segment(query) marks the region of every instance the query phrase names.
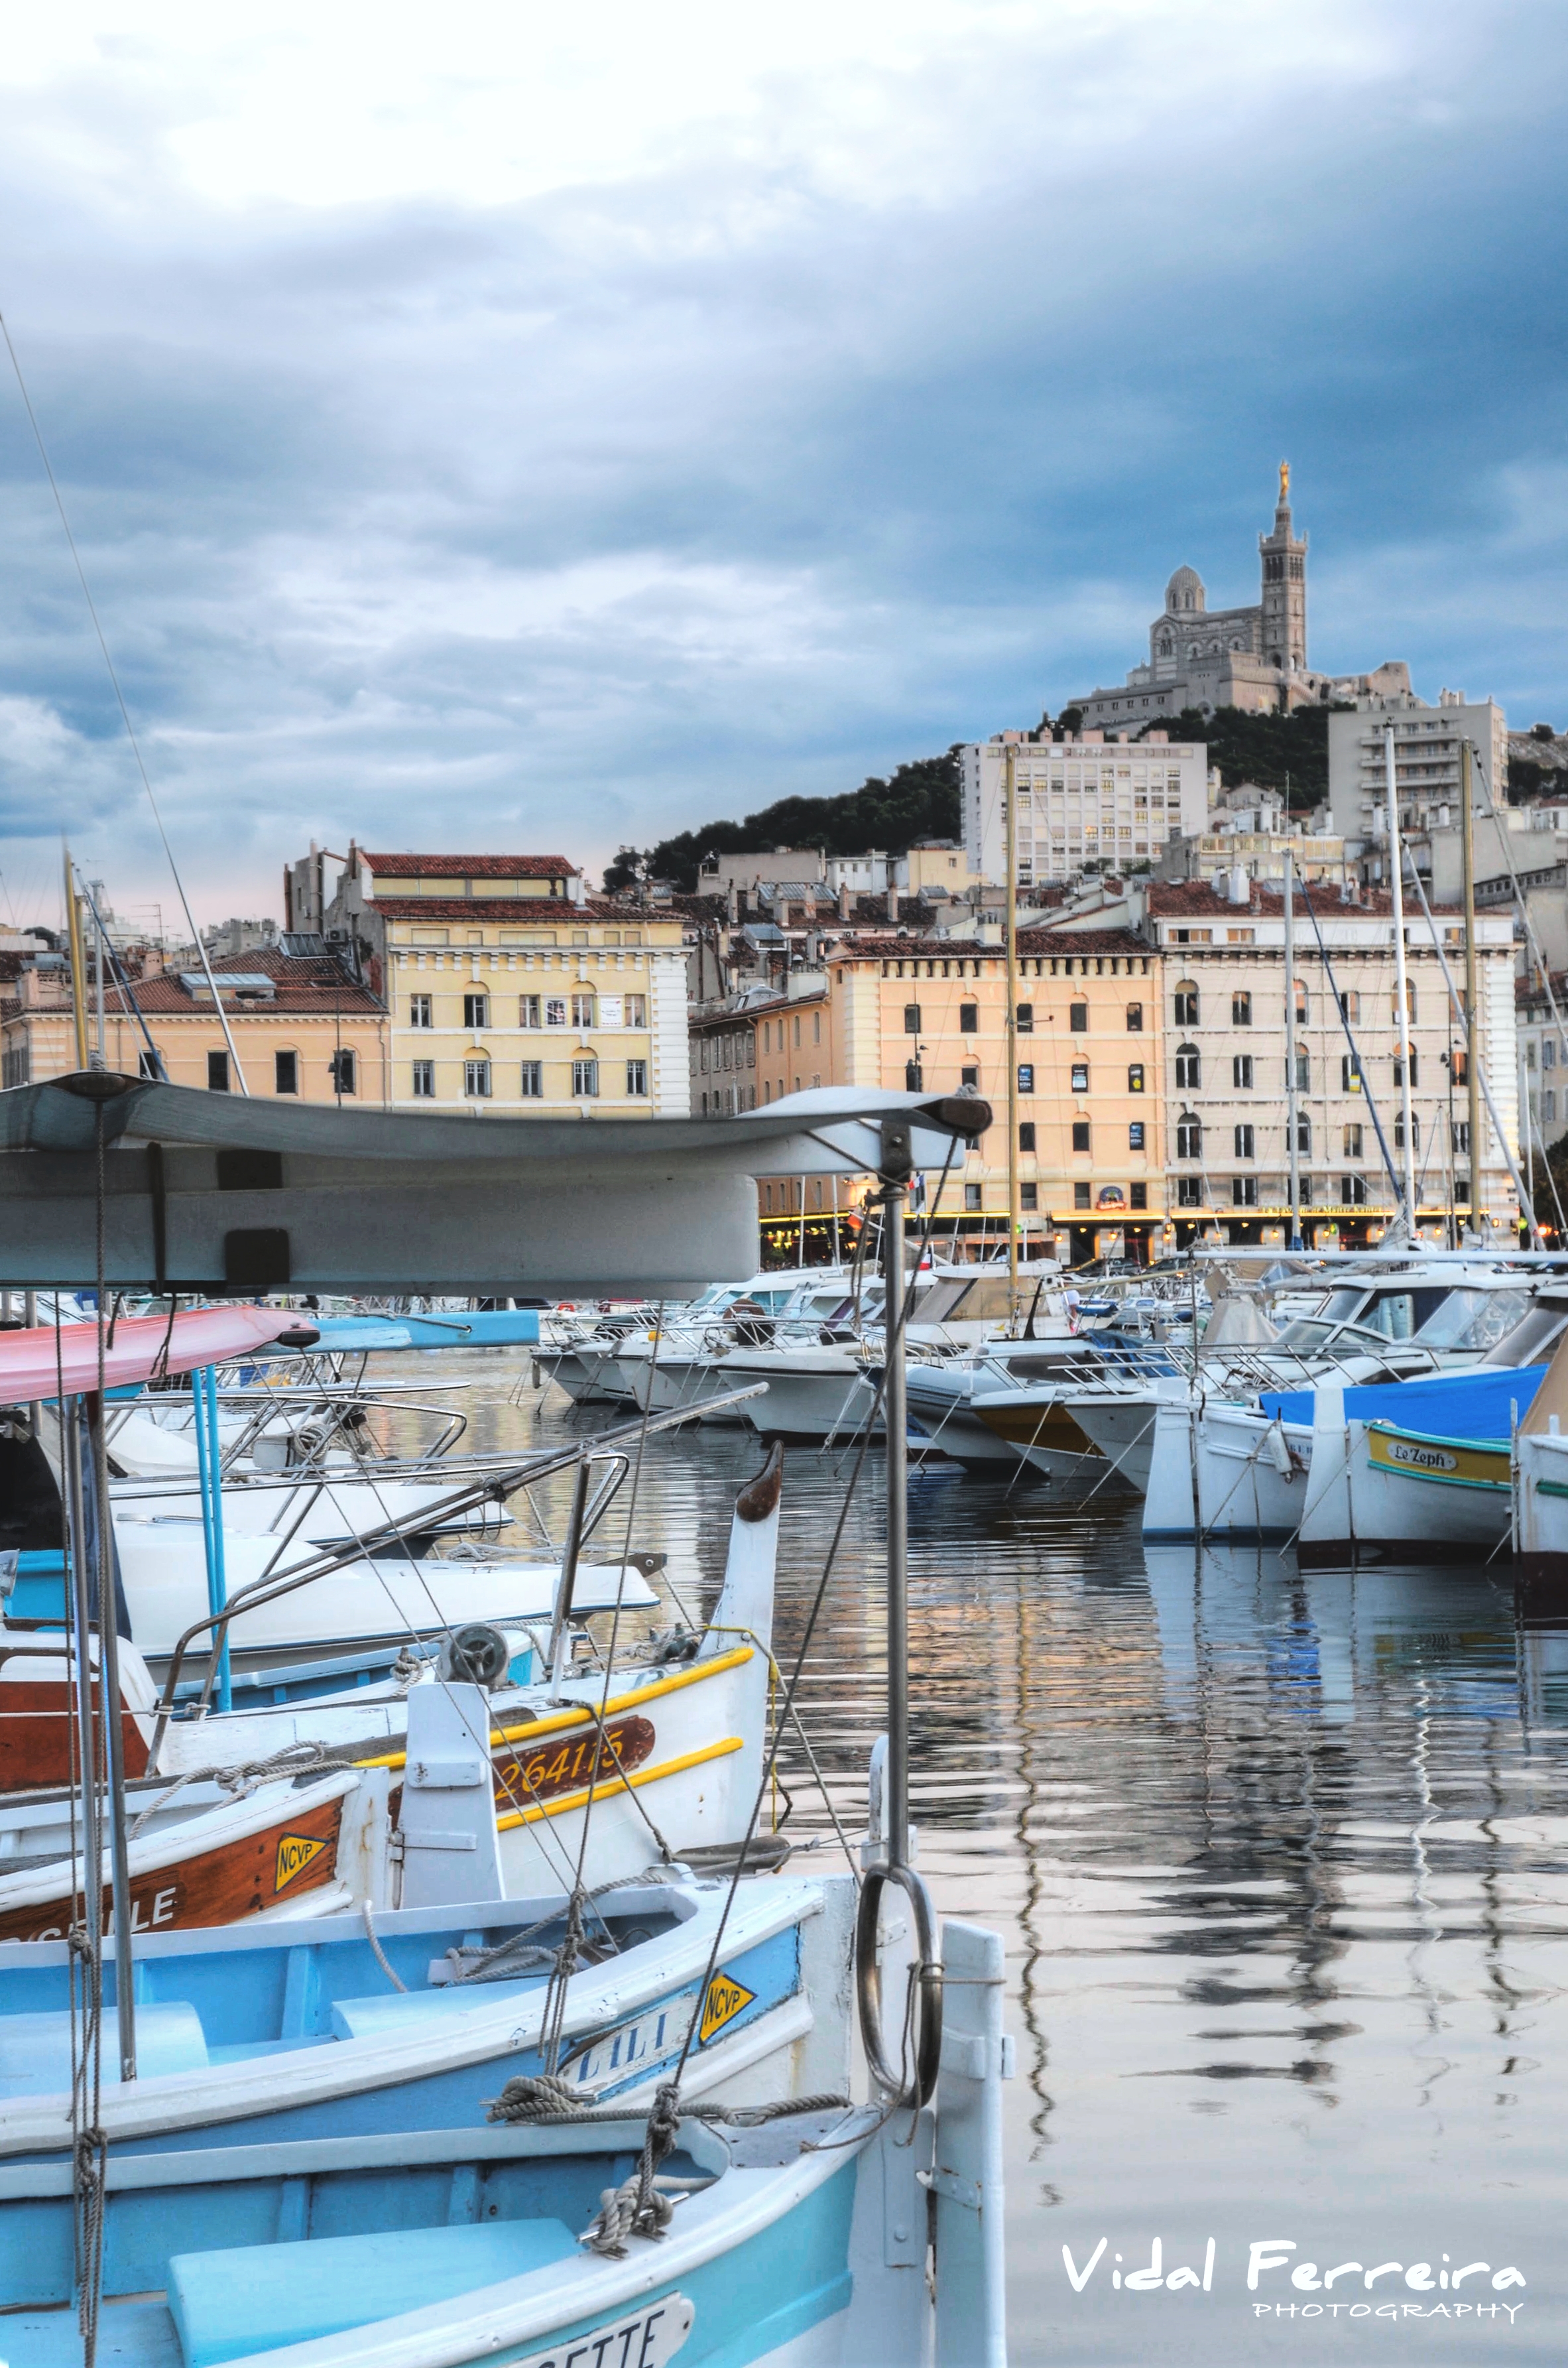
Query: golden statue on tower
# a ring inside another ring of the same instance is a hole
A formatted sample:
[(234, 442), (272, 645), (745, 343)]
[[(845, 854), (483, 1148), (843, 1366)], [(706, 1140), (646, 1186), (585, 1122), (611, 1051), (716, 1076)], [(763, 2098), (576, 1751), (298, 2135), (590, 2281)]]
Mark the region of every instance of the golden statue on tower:
[(1281, 507), (1288, 506), (1290, 495), (1290, 463), (1287, 461), (1282, 461), (1279, 465), (1279, 488), (1278, 500)]

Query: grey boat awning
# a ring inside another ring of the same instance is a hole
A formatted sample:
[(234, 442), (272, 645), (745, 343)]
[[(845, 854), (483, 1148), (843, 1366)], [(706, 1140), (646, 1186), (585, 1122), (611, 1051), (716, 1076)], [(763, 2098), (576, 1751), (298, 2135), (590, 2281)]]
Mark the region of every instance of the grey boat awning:
[(756, 1266), (756, 1177), (874, 1172), (882, 1118), (906, 1115), (914, 1124), (915, 1166), (937, 1171), (990, 1123), (990, 1107), (976, 1099), (826, 1087), (723, 1120), (543, 1120), (291, 1105), (91, 1072), (0, 1094), (0, 1281), (14, 1287), (92, 1285), (95, 1275), (98, 1112), (105, 1144), (105, 1274), (108, 1284), (240, 1292), (275, 1290), (684, 1296), (711, 1281), (744, 1280)]

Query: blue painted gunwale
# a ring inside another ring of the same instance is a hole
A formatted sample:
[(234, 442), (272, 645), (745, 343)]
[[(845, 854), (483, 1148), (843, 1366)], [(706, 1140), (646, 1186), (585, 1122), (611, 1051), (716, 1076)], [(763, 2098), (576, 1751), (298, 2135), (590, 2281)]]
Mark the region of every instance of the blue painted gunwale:
[[(484, 1945), (539, 1920), (540, 1903), (503, 1903), (474, 1909), (412, 1911), (378, 1918), (377, 1940), (413, 1995), (399, 1999), (378, 1965), (358, 1916), (274, 1925), (259, 1935), (244, 1926), (158, 1936), (136, 1952), (138, 2002), (194, 2007), (208, 2042), (207, 2067), (105, 2089), (103, 2117), (113, 2140), (152, 2155), (235, 2144), (449, 2128), (474, 2118), (506, 2078), (545, 2069), (535, 2038), (524, 2039), (518, 2013), (537, 2028), (546, 1983), (543, 1971), (506, 1983), (432, 1989), (426, 1969), (452, 1945)], [(684, 2006), (694, 2009), (709, 1942), (695, 1907), (677, 1919), (668, 1907), (722, 1896), (722, 1885), (665, 1887), (665, 1916), (649, 1916), (649, 1893), (608, 1895), (604, 1911), (625, 1930), (662, 1920), (665, 1928), (604, 1965), (582, 1969), (567, 1996), (565, 2072), (607, 2102), (674, 2066), (685, 2035)], [(733, 2039), (801, 1993), (801, 1921), (821, 1905), (815, 1886), (796, 1882), (743, 1886), (741, 1900), (777, 1928), (757, 1936), (755, 1915), (733, 1916), (719, 1970), (754, 1995), (712, 2037)], [(65, 2011), (69, 1957), (63, 1943), (9, 1943), (0, 1948), (0, 2015)], [(47, 2158), (69, 2149), (64, 2093), (0, 2100), (0, 2157), (24, 2147)], [(304, 2093), (276, 2108), (257, 2110), (248, 2089), (261, 2058)], [(407, 2070), (409, 2043), (425, 2040), (428, 2057), (450, 2059), (416, 2074)], [(369, 2006), (369, 2034), (345, 2036), (344, 2009)], [(621, 2060), (614, 2032), (636, 2021), (635, 2053)], [(117, 2100), (136, 2116), (131, 2135), (117, 2137)], [(113, 1952), (106, 1956), (106, 2006), (116, 1997)], [(607, 2033), (606, 2048), (585, 2049), (595, 2032)]]

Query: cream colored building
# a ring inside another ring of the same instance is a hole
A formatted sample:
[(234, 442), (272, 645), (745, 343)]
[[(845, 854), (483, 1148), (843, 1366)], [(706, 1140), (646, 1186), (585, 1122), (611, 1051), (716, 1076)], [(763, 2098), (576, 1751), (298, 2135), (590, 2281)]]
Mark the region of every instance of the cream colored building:
[(1017, 874), (1020, 895), (1041, 883), (1063, 881), (1092, 867), (1106, 871), (1158, 863), (1170, 838), (1201, 834), (1208, 817), (1210, 769), (1206, 745), (1172, 742), (1159, 730), (1134, 743), (1091, 730), (1059, 742), (1010, 732), (961, 749), (960, 760), (965, 848), (971, 871), (987, 880), (1006, 882), (1005, 795), (1008, 759), (1012, 758), (1017, 805)]
[(689, 1112), (686, 963), (680, 918), (585, 896), (581, 873), (562, 858), (379, 854), (351, 847), (336, 891), (323, 915), (327, 937), (346, 942), (389, 1008), (391, 1102), (415, 1110), (437, 1106), (519, 1116), (681, 1116)]

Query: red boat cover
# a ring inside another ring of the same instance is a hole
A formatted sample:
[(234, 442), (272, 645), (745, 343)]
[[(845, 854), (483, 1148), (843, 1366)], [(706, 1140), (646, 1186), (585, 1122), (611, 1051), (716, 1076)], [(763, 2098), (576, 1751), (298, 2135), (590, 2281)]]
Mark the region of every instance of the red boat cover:
[[(110, 1389), (145, 1382), (157, 1371), (176, 1373), (251, 1355), (282, 1337), (312, 1330), (297, 1311), (248, 1305), (216, 1305), (176, 1314), (171, 1326), (167, 1315), (117, 1320), (105, 1350), (104, 1379)], [(97, 1327), (90, 1323), (0, 1332), (0, 1404), (17, 1404), (93, 1392), (98, 1387)]]

